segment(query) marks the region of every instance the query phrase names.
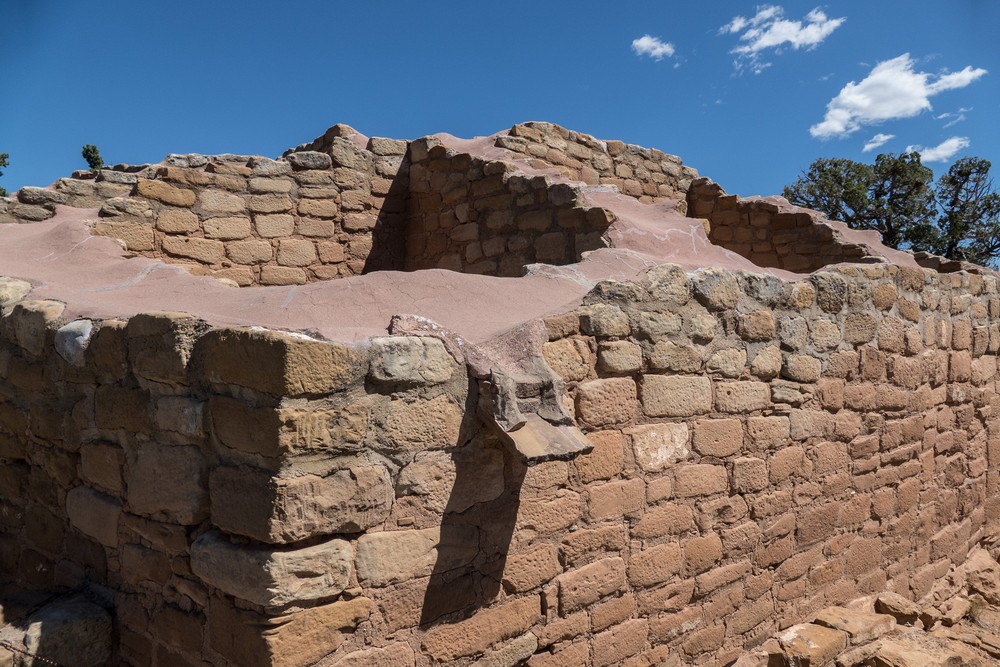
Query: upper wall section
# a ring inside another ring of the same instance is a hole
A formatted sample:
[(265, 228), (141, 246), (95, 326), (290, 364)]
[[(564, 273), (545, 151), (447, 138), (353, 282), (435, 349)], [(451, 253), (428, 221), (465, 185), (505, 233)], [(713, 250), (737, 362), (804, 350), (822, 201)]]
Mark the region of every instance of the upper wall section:
[(706, 178), (699, 178), (692, 183), (687, 193), (688, 216), (707, 219), (706, 231), (712, 243), (742, 256), (762, 268), (776, 268), (795, 273), (809, 273), (837, 263), (872, 263), (887, 262), (905, 265), (915, 265), (912, 254), (885, 247), (878, 232), (853, 230), (843, 223), (828, 220), (815, 211), (794, 206), (781, 197), (745, 198), (727, 194), (721, 186)]
[(497, 135), (495, 142), (496, 146), (531, 158), (535, 167), (554, 167), (571, 180), (581, 181), (589, 185), (613, 185), (624, 194), (634, 197), (645, 203), (676, 199), (683, 200), (693, 179), (698, 177), (697, 171), (682, 164), (681, 158), (660, 151), (614, 140), (599, 140), (590, 135), (568, 130), (552, 123), (540, 122), (529, 122), (513, 126), (506, 135)]
[(0, 222), (32, 222), (53, 217), (57, 203), (80, 208), (100, 208), (93, 233), (120, 239), (130, 253), (188, 266), (192, 272), (230, 280), (241, 286), (298, 284), (349, 276), (372, 270), (402, 268), (402, 230), (405, 190), (405, 141), (364, 137), (345, 125), (336, 125), (315, 142), (323, 151), (295, 148), (278, 161), (258, 156), (224, 155), (169, 155), (161, 165), (122, 166), (92, 174), (83, 171), (58, 181), (53, 189), (22, 188), (15, 201), (0, 205)]
[(602, 236), (614, 219), (614, 215), (605, 208), (585, 206), (580, 200), (580, 188), (564, 183), (553, 183), (550, 176), (520, 172), (507, 162), (489, 160), (449, 149), (432, 137), (411, 142), (405, 269), (410, 270), (440, 268), (469, 273), (511, 277), (523, 276), (525, 266), (537, 262), (562, 265), (580, 261), (582, 253), (608, 245)]

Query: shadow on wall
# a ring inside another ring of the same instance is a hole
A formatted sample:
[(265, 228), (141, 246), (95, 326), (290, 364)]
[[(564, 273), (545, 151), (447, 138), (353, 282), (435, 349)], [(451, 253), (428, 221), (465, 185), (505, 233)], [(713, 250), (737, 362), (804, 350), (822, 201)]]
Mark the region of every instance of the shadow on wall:
[(408, 149), (392, 181), (372, 231), (372, 247), (366, 259), (362, 273), (367, 274), (372, 272), (393, 270), (400, 271), (404, 270), (406, 249), (405, 244), (410, 163), (409, 151)]
[[(521, 489), (527, 469), (514, 452), (500, 443), (478, 419), (465, 419), (459, 441), (463, 445), (452, 453), (455, 469), (455, 480), (444, 511), (437, 557), (425, 593), (419, 622), (421, 627), (428, 627), (442, 620), (459, 620), (492, 603), (500, 592), (502, 578), (519, 510)], [(475, 391), (471, 391), (465, 415), (475, 415)]]

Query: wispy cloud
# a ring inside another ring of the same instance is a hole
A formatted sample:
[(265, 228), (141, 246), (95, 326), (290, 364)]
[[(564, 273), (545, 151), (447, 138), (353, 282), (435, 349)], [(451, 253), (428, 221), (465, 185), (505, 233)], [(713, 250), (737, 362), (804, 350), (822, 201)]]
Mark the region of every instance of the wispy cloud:
[(947, 121), (943, 126), (943, 128), (948, 128), (967, 119), (966, 113), (972, 111), (973, 107), (963, 108), (958, 109), (956, 112), (946, 112), (934, 117), (937, 120), (945, 120)]
[(734, 63), (738, 70), (748, 66), (754, 73), (759, 74), (772, 64), (764, 59), (762, 54), (770, 49), (779, 54), (786, 48), (797, 50), (815, 48), (845, 21), (844, 17), (831, 19), (818, 7), (808, 13), (803, 21), (785, 19), (783, 7), (774, 5), (757, 6), (757, 13), (751, 17), (737, 16), (718, 30), (720, 34), (739, 34), (739, 44), (730, 52), (737, 56)]
[(922, 162), (944, 162), (949, 160), (956, 155), (959, 151), (963, 150), (971, 145), (968, 137), (961, 137), (955, 136), (945, 140), (937, 146), (931, 147), (924, 147), (917, 145), (910, 145), (906, 147), (905, 152), (916, 152), (920, 153)]
[(912, 117), (931, 108), (930, 97), (944, 91), (965, 87), (986, 74), (987, 70), (968, 66), (958, 72), (936, 75), (915, 71), (915, 62), (907, 53), (892, 59), (878, 63), (861, 83), (849, 82), (828, 104), (824, 120), (810, 127), (810, 134), (814, 137), (824, 139), (847, 136), (864, 126), (894, 119)]
[(896, 136), (891, 134), (878, 133), (865, 143), (862, 149), (862, 152), (869, 152), (882, 146)]
[(648, 56), (658, 61), (662, 60), (665, 57), (672, 57), (675, 52), (675, 46), (671, 43), (662, 41), (659, 37), (655, 37), (648, 34), (634, 40), (631, 45), (633, 52), (638, 56)]

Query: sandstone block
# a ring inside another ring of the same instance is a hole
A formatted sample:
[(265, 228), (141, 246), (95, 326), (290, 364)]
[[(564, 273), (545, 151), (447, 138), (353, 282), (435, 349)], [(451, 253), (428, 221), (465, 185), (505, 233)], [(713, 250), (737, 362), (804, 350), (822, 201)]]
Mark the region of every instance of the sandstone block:
[(798, 382), (816, 382), (820, 377), (822, 368), (822, 364), (819, 359), (805, 355), (789, 355), (785, 361), (782, 370), (782, 375), (791, 380)]
[(481, 653), (491, 646), (503, 640), (523, 634), (540, 619), (540, 601), (537, 595), (507, 601), (496, 607), (479, 611), (469, 619), (452, 624), (439, 625), (426, 633), (421, 642), (423, 649), (434, 659), (440, 661), (453, 661), (458, 658)]
[(675, 477), (676, 495), (680, 497), (689, 497), (722, 493), (728, 490), (729, 484), (728, 475), (725, 466), (706, 464), (688, 464), (677, 468)]
[(405, 530), (364, 534), (357, 542), (356, 568), (359, 581), (366, 586), (380, 587), (392, 583), (428, 575), (435, 571), (446, 571), (467, 565), (473, 561), (479, 552), (479, 531), (473, 526), (454, 525), (417, 530)]
[(158, 214), (155, 221), (155, 226), (158, 230), (168, 234), (180, 234), (193, 232), (200, 228), (200, 224), (197, 215), (186, 209), (165, 209)]
[(204, 233), (206, 238), (224, 240), (234, 240), (243, 239), (251, 235), (251, 222), (249, 218), (245, 217), (218, 217), (206, 220), (203, 224)]
[(81, 476), (86, 480), (117, 496), (124, 490), (122, 475), (122, 467), (124, 460), (124, 454), (121, 448), (111, 443), (93, 442), (91, 443), (82, 443), (80, 451), (80, 468)]
[(71, 524), (83, 533), (110, 548), (116, 548), (118, 544), (118, 525), (121, 514), (121, 504), (114, 498), (84, 486), (78, 486), (66, 493), (66, 511)]
[(198, 207), (209, 217), (228, 214), (243, 213), (246, 211), (246, 203), (244, 197), (221, 190), (213, 189), (207, 189), (202, 191), (198, 195)]
[(694, 295), (703, 305), (712, 310), (721, 310), (734, 308), (738, 302), (740, 290), (735, 276), (727, 270), (714, 268), (696, 270), (692, 277), (692, 284)]
[(277, 254), (277, 261), (282, 266), (300, 267), (310, 265), (317, 262), (317, 254), (315, 245), (312, 241), (301, 239), (286, 239), (279, 242)]
[(269, 193), (280, 194), (287, 194), (291, 192), (294, 182), (291, 180), (283, 178), (276, 178), (257, 177), (249, 179), (248, 186), (250, 192), (256, 194), (265, 194)]
[(297, 396), (326, 394), (339, 391), (362, 380), (369, 369), (366, 351), (336, 343), (291, 336), (279, 332), (238, 329), (217, 329), (199, 338), (195, 348), (199, 371), (204, 379), (211, 383), (236, 385), (278, 396)]
[(335, 201), (326, 199), (301, 199), (298, 204), (298, 213), (302, 216), (327, 219), (336, 217), (338, 213), (339, 209)]
[(130, 449), (127, 454), (126, 482), (128, 508), (133, 513), (187, 525), (198, 523), (208, 516), (207, 461), (205, 455), (198, 447), (161, 445), (155, 442), (147, 442)]
[(562, 574), (556, 580), (559, 590), (559, 605), (560, 613), (565, 615), (577, 609), (590, 605), (602, 598), (625, 588), (625, 562), (619, 557), (604, 559), (583, 567)]
[(625, 438), (617, 431), (601, 431), (588, 434), (588, 440), (595, 446), (591, 454), (585, 454), (576, 458), (573, 463), (583, 483), (588, 483), (596, 480), (607, 479), (615, 476), (622, 471), (624, 463)]
[(81, 667), (98, 667), (110, 664), (112, 655), (112, 618), (102, 607), (77, 597), (47, 604), (30, 616), (26, 622), (27, 627), (24, 634), (24, 648), (32, 655), (37, 655), (38, 659), (25, 664), (45, 664), (42, 659), (56, 664), (73, 665)]
[(607, 483), (590, 487), (588, 508), (592, 520), (598, 521), (604, 519), (632, 514), (641, 510), (645, 503), (645, 485), (641, 479), (613, 481)]
[(633, 619), (596, 635), (593, 640), (594, 662), (594, 667), (604, 667), (614, 664), (619, 664), (623, 660), (638, 653), (646, 647), (649, 633), (649, 622), (645, 619)]
[(137, 314), (130, 319), (126, 329), (129, 361), (137, 377), (174, 386), (187, 383), (187, 367), (195, 340), (208, 327), (205, 323), (185, 313), (158, 312)]
[(163, 239), (162, 248), (167, 254), (184, 258), (192, 259), (205, 264), (215, 265), (221, 263), (225, 255), (225, 245), (220, 241), (201, 238), (169, 236)]
[(309, 282), (307, 273), (302, 269), (297, 267), (289, 267), (268, 265), (264, 265), (261, 270), (260, 281), (261, 285), (278, 285), (282, 286), (293, 285), (300, 285)]
[(754, 342), (773, 340), (776, 336), (776, 326), (772, 313), (768, 310), (757, 310), (739, 319), (738, 329), (740, 336), (746, 340)]
[(740, 413), (765, 409), (770, 405), (771, 395), (770, 388), (766, 383), (750, 381), (740, 381), (736, 382), (721, 382), (716, 384), (716, 407), (721, 412)]
[(371, 377), (377, 381), (387, 383), (420, 384), (437, 384), (447, 381), (452, 375), (455, 363), (440, 339), (423, 336), (398, 336), (394, 337), (372, 338), (371, 343)]
[(213, 649), (242, 667), (294, 667), (313, 664), (339, 647), (370, 614), (375, 605), (369, 598), (360, 597), (271, 617), (234, 607), (226, 598), (213, 596), (210, 600), (208, 615), (209, 640)]
[(688, 446), (688, 426), (684, 423), (666, 423), (629, 427), (624, 432), (631, 437), (636, 462), (645, 472), (660, 472), (672, 464), (685, 459), (690, 453)]
[(461, 513), (475, 504), (495, 499), (503, 492), (503, 455), (499, 449), (482, 447), (482, 441), (477, 439), (465, 447), (452, 453), (435, 451), (416, 453), (413, 462), (401, 469), (396, 486), (396, 493), (399, 497), (410, 495), (419, 496), (421, 505), (431, 511)]
[(151, 199), (175, 206), (189, 207), (195, 204), (195, 195), (193, 191), (176, 187), (161, 181), (146, 179), (138, 179), (136, 183), (136, 194)]
[(751, 361), (750, 367), (752, 374), (762, 379), (767, 380), (774, 378), (779, 374), (782, 363), (782, 359), (780, 349), (776, 346), (768, 346), (756, 354)]
[(695, 421), (693, 443), (694, 449), (703, 456), (727, 457), (741, 450), (744, 438), (742, 421), (735, 419), (704, 419)]
[(293, 216), (285, 214), (277, 214), (273, 215), (254, 215), (254, 226), (258, 235), (264, 238), (278, 238), (291, 236), (294, 230), (295, 224)]
[(656, 342), (650, 353), (649, 362), (651, 369), (662, 371), (671, 371), (677, 373), (695, 373), (701, 370), (702, 362), (700, 352), (692, 345), (678, 345), (666, 340), (661, 340)]
[(249, 265), (258, 264), (271, 261), (273, 257), (273, 249), (269, 242), (261, 240), (248, 240), (244, 241), (239, 241), (227, 244), (226, 249), (227, 256), (234, 262), (238, 264)]
[(601, 344), (598, 357), (598, 365), (603, 371), (617, 374), (632, 373), (640, 370), (642, 363), (642, 350), (637, 344), (627, 341), (608, 341)]
[(421, 449), (439, 449), (453, 447), (458, 444), (459, 432), (463, 417), (463, 411), (444, 394), (429, 400), (410, 402), (403, 399), (390, 401), (389, 410), (385, 424), (385, 433), (390, 443), (397, 447), (414, 450)]
[(872, 641), (880, 636), (893, 631), (896, 626), (896, 620), (892, 615), (871, 613), (859, 610), (840, 607), (830, 607), (819, 612), (813, 622), (819, 625), (846, 632), (850, 638), (852, 644), (858, 644)]
[(48, 329), (54, 329), (57, 321), (64, 311), (65, 305), (55, 301), (43, 301), (28, 300), (19, 302), (15, 305), (8, 316), (8, 321), (13, 328), (13, 334), (18, 346), (29, 354), (36, 357), (43, 353), (48, 339)]
[(630, 332), (629, 318), (618, 306), (600, 303), (586, 307), (581, 311), (580, 322), (582, 331), (587, 335), (600, 336), (627, 336)]
[(757, 458), (743, 457), (736, 459), (733, 463), (733, 489), (740, 493), (747, 493), (764, 490), (768, 484), (768, 474), (766, 462)]
[(287, 154), (286, 159), (290, 165), (296, 170), (323, 169), (328, 169), (332, 168), (332, 161), (329, 155), (316, 151), (298, 151)]
[(285, 543), (298, 541), (318, 535), (358, 532), (379, 524), (389, 515), (394, 496), (391, 480), (384, 466), (353, 466), (324, 476), (309, 474), (286, 478), (274, 478), (271, 473), (246, 467), (218, 467), (212, 470), (210, 481), (211, 517), (214, 524), (229, 533), (243, 535), (267, 543)]
[(654, 546), (639, 552), (633, 552), (628, 563), (628, 580), (633, 587), (649, 587), (669, 580), (681, 570), (683, 563), (681, 548), (678, 544), (668, 543)]
[(707, 377), (646, 375), (641, 380), (641, 397), (643, 409), (647, 415), (661, 417), (685, 417), (709, 412), (712, 407), (712, 383)]
[(414, 651), (406, 643), (399, 641), (382, 648), (372, 648), (353, 651), (332, 663), (336, 667), (414, 667)]
[(634, 536), (641, 539), (649, 539), (668, 534), (683, 534), (694, 527), (694, 512), (689, 506), (670, 503), (660, 506), (649, 508), (632, 530)]
[(278, 549), (233, 543), (219, 531), (210, 531), (201, 535), (191, 546), (191, 569), (202, 581), (236, 597), (267, 607), (319, 599), (339, 594), (348, 585), (353, 555), (350, 542), (335, 539), (299, 549)]
[(153, 251), (155, 246), (152, 226), (144, 222), (109, 220), (101, 220), (94, 225), (93, 234), (116, 238), (125, 244), (125, 248), (129, 251), (138, 252)]
[(632, 420), (635, 414), (636, 388), (635, 382), (630, 378), (614, 378), (610, 379), (595, 380), (579, 385), (577, 395), (577, 409), (580, 419), (587, 424), (598, 426), (626, 423)]
[(791, 658), (810, 665), (822, 665), (831, 662), (847, 645), (847, 634), (841, 631), (808, 623), (793, 626), (779, 634), (778, 639), (786, 654)]
[(550, 544), (545, 544), (521, 553), (508, 555), (504, 567), (502, 582), (505, 590), (509, 593), (525, 592), (539, 587), (546, 583), (559, 574), (560, 568), (557, 548)]
[(705, 536), (691, 538), (682, 542), (681, 547), (683, 551), (685, 572), (689, 576), (708, 570), (721, 560), (723, 555), (723, 543), (717, 534), (711, 533)]

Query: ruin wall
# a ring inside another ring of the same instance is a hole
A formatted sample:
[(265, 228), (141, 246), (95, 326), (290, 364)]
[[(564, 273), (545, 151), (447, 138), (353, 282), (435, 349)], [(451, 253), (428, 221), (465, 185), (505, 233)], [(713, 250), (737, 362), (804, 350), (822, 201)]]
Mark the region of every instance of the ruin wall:
[(184, 314), (148, 314), (125, 321), (65, 322), (58, 302), (8, 302), (0, 320), (1, 573), (23, 587), (90, 586), (113, 603), (122, 662), (137, 665), (298, 665), (429, 664), (649, 665), (670, 655), (687, 664), (722, 664), (818, 609), (885, 588), (918, 599), (1000, 519), (997, 356), (1000, 345), (1000, 297), (996, 278), (876, 265), (843, 267), (790, 283), (768, 276), (662, 265), (641, 282), (601, 282), (578, 309), (547, 318), (548, 341), (539, 352), (562, 380), (563, 403), (594, 447), (588, 455), (529, 466), (480, 418), (479, 385), (445, 339), (393, 335), (356, 347), (262, 330), (213, 328)]

